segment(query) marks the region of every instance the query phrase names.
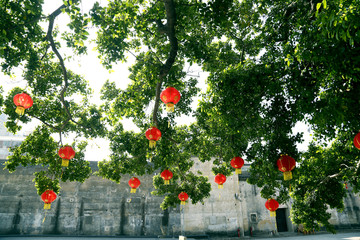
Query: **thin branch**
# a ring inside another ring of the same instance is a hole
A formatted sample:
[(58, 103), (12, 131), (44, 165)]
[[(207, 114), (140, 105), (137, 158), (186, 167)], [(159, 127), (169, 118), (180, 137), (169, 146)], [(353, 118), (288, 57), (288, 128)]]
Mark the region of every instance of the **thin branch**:
[(162, 84), (162, 79), (157, 83), (156, 90), (156, 95), (154, 108), (153, 113), (153, 124), (157, 127), (158, 127), (157, 114), (160, 103), (160, 92)]
[(172, 138), (170, 137), (164, 137), (166, 138), (175, 144), (180, 144)]
[(170, 50), (169, 55), (165, 63), (161, 67), (159, 76), (159, 80), (156, 86), (156, 95), (155, 102), (152, 119), (155, 126), (158, 126), (157, 118), (157, 114), (160, 102), (160, 92), (162, 84), (165, 78), (168, 74), (175, 61), (176, 55), (177, 57), (178, 45), (178, 41), (176, 37), (175, 32), (176, 18), (175, 5), (173, 0), (162, 0), (164, 1), (166, 13), (167, 23), (166, 22), (167, 29), (166, 33), (170, 42)]
[(64, 81), (64, 85), (60, 93), (60, 99), (68, 116), (67, 120), (65, 122), (62, 126), (61, 129), (63, 129), (69, 120), (72, 118), (69, 110), (66, 104), (64, 97), (64, 95), (68, 86), (68, 80), (67, 71), (62, 57), (58, 51), (55, 44), (52, 34), (55, 19), (62, 11), (66, 6), (62, 5), (51, 14), (49, 16), (49, 24), (47, 33), (46, 37), (50, 43), (52, 50), (56, 55), (59, 60), (62, 71)]
[(28, 115), (38, 120), (48, 127), (56, 131), (59, 131), (59, 129), (50, 124), (47, 123), (43, 120), (36, 116), (31, 114), (32, 113), (28, 113)]

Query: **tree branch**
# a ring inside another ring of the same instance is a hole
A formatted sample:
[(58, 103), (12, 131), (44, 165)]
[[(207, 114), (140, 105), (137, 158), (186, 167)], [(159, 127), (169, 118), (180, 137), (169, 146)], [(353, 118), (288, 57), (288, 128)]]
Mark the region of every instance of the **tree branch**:
[(28, 113), (28, 115), (38, 120), (48, 127), (58, 132), (60, 130), (58, 129), (52, 125), (47, 123), (38, 117), (34, 115), (33, 115), (30, 113)]
[(156, 95), (155, 102), (152, 119), (155, 126), (158, 126), (157, 118), (157, 114), (159, 106), (160, 98), (160, 92), (163, 80), (166, 77), (174, 63), (177, 55), (178, 47), (178, 41), (176, 37), (175, 32), (176, 18), (175, 5), (173, 0), (163, 0), (165, 5), (166, 14), (167, 22), (165, 26), (167, 27), (166, 33), (170, 42), (170, 50), (169, 55), (165, 63), (161, 67), (159, 76), (159, 80), (156, 86)]
[(58, 51), (55, 44), (52, 34), (55, 19), (62, 11), (66, 6), (62, 5), (51, 14), (49, 16), (49, 24), (47, 33), (46, 37), (50, 43), (52, 50), (56, 55), (59, 60), (62, 71), (64, 81), (64, 85), (60, 93), (60, 99), (68, 116), (68, 117), (64, 124), (62, 125), (61, 129), (63, 129), (69, 120), (72, 118), (69, 110), (65, 102), (64, 95), (68, 86), (68, 80), (67, 71), (62, 57)]

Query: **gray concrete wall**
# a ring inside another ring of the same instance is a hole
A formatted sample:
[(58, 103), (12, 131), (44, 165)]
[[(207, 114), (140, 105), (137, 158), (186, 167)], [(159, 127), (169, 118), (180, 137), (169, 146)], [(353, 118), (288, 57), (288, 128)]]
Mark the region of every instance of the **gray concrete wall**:
[[(236, 236), (239, 229), (241, 235), (250, 235), (250, 228), (255, 235), (258, 234), (268, 233), (277, 229), (277, 223), (276, 218), (270, 217), (270, 213), (265, 207), (266, 199), (263, 199), (260, 194), (261, 189), (255, 186), (249, 184), (245, 181), (249, 175), (248, 171), (249, 165), (245, 165), (242, 169), (242, 175), (237, 176), (233, 175), (228, 177), (223, 189), (218, 189), (216, 183), (214, 183), (214, 175), (211, 171), (211, 163), (206, 163), (196, 162), (193, 168), (194, 171), (201, 170), (204, 175), (209, 177), (209, 179), (212, 184), (212, 190), (210, 198), (205, 201), (204, 205), (186, 205), (184, 211), (185, 232), (203, 234), (221, 234), (229, 236)], [(335, 210), (328, 210), (332, 215), (330, 222), (337, 228), (360, 228), (360, 200), (359, 196), (352, 194), (349, 186), (347, 197), (344, 199), (345, 207), (344, 212), (338, 212)], [(284, 209), (288, 233), (296, 230), (297, 226), (293, 225), (290, 218), (291, 201), (279, 206), (279, 209)]]
[[(11, 174), (4, 170), (0, 170), (0, 234), (54, 234), (77, 235), (122, 235), (137, 236), (178, 235), (180, 220), (180, 208), (171, 209), (164, 211), (159, 207), (163, 197), (157, 197), (150, 194), (153, 189), (152, 184), (152, 176), (141, 177), (141, 185), (135, 194), (130, 194), (130, 188), (127, 183), (130, 177), (124, 176), (119, 184), (93, 176), (84, 183), (61, 183), (62, 188), (57, 200), (52, 205), (51, 210), (46, 211), (46, 217), (44, 223), (45, 211), (43, 207), (43, 203), (37, 194), (32, 180), (35, 167), (24, 168), (20, 167), (15, 173)], [(93, 171), (97, 169), (95, 161), (91, 163)]]
[[(40, 168), (35, 167), (19, 168), (15, 173), (11, 174), (1, 168), (0, 173), (0, 234), (52, 234), (75, 235), (93, 235), (114, 236), (118, 235), (137, 236), (155, 236), (160, 235), (177, 236), (182, 232), (186, 235), (196, 235), (200, 234), (215, 235), (237, 236), (239, 229), (240, 235), (250, 235), (250, 227), (254, 234), (267, 233), (276, 229), (276, 219), (270, 217), (269, 212), (264, 205), (266, 200), (260, 197), (260, 189), (246, 183), (248, 165), (243, 167), (243, 174), (238, 178), (235, 174), (228, 177), (223, 189), (219, 189), (214, 181), (214, 176), (211, 172), (211, 163), (205, 163), (196, 162), (193, 171), (201, 170), (205, 176), (208, 176), (212, 186), (211, 196), (202, 204), (192, 205), (190, 200), (183, 208), (172, 208), (164, 211), (159, 208), (163, 198), (150, 195), (153, 190), (152, 181), (152, 176), (141, 176), (141, 185), (135, 194), (130, 194), (130, 189), (127, 183), (130, 176), (124, 176), (119, 184), (93, 176), (83, 183), (61, 183), (62, 188), (58, 198), (47, 212), (44, 223), (45, 211), (43, 207), (43, 203), (37, 194), (34, 186), (32, 173)], [(345, 210), (340, 213), (332, 210), (331, 223), (340, 228), (346, 228), (359, 227), (360, 219), (360, 198), (352, 194), (349, 189), (348, 196), (345, 200)], [(297, 227), (292, 225), (289, 217), (291, 205), (290, 202), (279, 207), (285, 209), (287, 227), (288, 231), (294, 231)], [(92, 171), (97, 171), (97, 162), (91, 162)], [(5, 163), (1, 159), (0, 164)]]

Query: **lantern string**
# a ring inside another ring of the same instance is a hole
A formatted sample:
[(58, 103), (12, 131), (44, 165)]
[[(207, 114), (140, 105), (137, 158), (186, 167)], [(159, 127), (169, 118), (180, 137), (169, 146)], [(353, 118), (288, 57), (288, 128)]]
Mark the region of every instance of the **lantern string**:
[(45, 215), (42, 222), (43, 224), (46, 218), (47, 210), (45, 210)]

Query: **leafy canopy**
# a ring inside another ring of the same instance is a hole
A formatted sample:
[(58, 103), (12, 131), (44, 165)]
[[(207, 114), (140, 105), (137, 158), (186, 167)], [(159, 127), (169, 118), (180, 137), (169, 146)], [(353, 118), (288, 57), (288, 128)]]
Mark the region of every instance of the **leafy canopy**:
[[(83, 11), (79, 0), (66, 1), (48, 16), (43, 13), (43, 1), (29, 1), (0, 0), (0, 55), (2, 72), (10, 75), (18, 66), (23, 69), (22, 77), (28, 82), (27, 89), (16, 88), (6, 94), (0, 94), (1, 112), (8, 116), (6, 126), (10, 132), (17, 133), (22, 125), (36, 119), (42, 122), (21, 145), (13, 148), (4, 168), (14, 172), (17, 166), (40, 165), (43, 169), (35, 174), (35, 184), (39, 194), (48, 188), (60, 191), (60, 181), (84, 181), (92, 173), (83, 155), (87, 142), (74, 141), (73, 146), (77, 153), (68, 168), (62, 170), (57, 152), (62, 143), (62, 136), (72, 134), (86, 138), (104, 138), (110, 141), (111, 156), (100, 163), (97, 175), (119, 182), (122, 174), (143, 175), (170, 169), (175, 174), (171, 185), (165, 185), (158, 174), (154, 178), (155, 195), (165, 195), (162, 208), (178, 205), (177, 193), (187, 191), (193, 203), (202, 202), (210, 193), (210, 181), (199, 172), (191, 172), (193, 155), (203, 162), (212, 161), (214, 173), (231, 174), (230, 159), (241, 155), (251, 166), (248, 182), (262, 188), (261, 194), (265, 198), (274, 197), (281, 203), (293, 197), (292, 220), (308, 229), (318, 228), (321, 223), (330, 231), (328, 208), (342, 209), (345, 195), (344, 182), (356, 193), (360, 188), (359, 150), (352, 145), (353, 138), (359, 130), (360, 79), (360, 2), (355, 0), (298, 0), (294, 1), (280, 0), (163, 0), (159, 1), (127, 0), (112, 0), (106, 5), (96, 1), (89, 12)], [(91, 90), (86, 80), (71, 69), (71, 64), (61, 51), (68, 47), (74, 56), (86, 54), (90, 41), (94, 41), (101, 63), (109, 70), (117, 63), (126, 61), (126, 55), (131, 54), (137, 58), (130, 68), (130, 83), (126, 89), (119, 89), (114, 82), (107, 81), (102, 90), (102, 104), (91, 103)], [(196, 110), (190, 108), (193, 97), (198, 95), (197, 78), (189, 77), (185, 69), (196, 63), (209, 73), (207, 90), (201, 93), (201, 99)], [(159, 95), (166, 86), (173, 86), (181, 92), (181, 98), (174, 113), (165, 113)], [(275, 164), (280, 154), (288, 154), (297, 160), (298, 165), (293, 174), (293, 180), (285, 182)], [(29, 92), (34, 101), (34, 106), (26, 111), (25, 115), (19, 116), (14, 112), (13, 96), (23, 91)], [(303, 134), (294, 129), (299, 122), (306, 122), (313, 132), (313, 138), (307, 151), (300, 151), (297, 146), (304, 141)], [(155, 150), (150, 149), (144, 133), (151, 125), (161, 129), (162, 137)], [(130, 118), (141, 131), (137, 133), (125, 129), (121, 122), (122, 118)], [(175, 119), (183, 115), (194, 115), (197, 121), (186, 125), (177, 125)], [(66, 27), (56, 28), (56, 19), (61, 14), (70, 16)], [(91, 31), (97, 31), (94, 39), (89, 38)], [(59, 143), (51, 137), (59, 133)]]

